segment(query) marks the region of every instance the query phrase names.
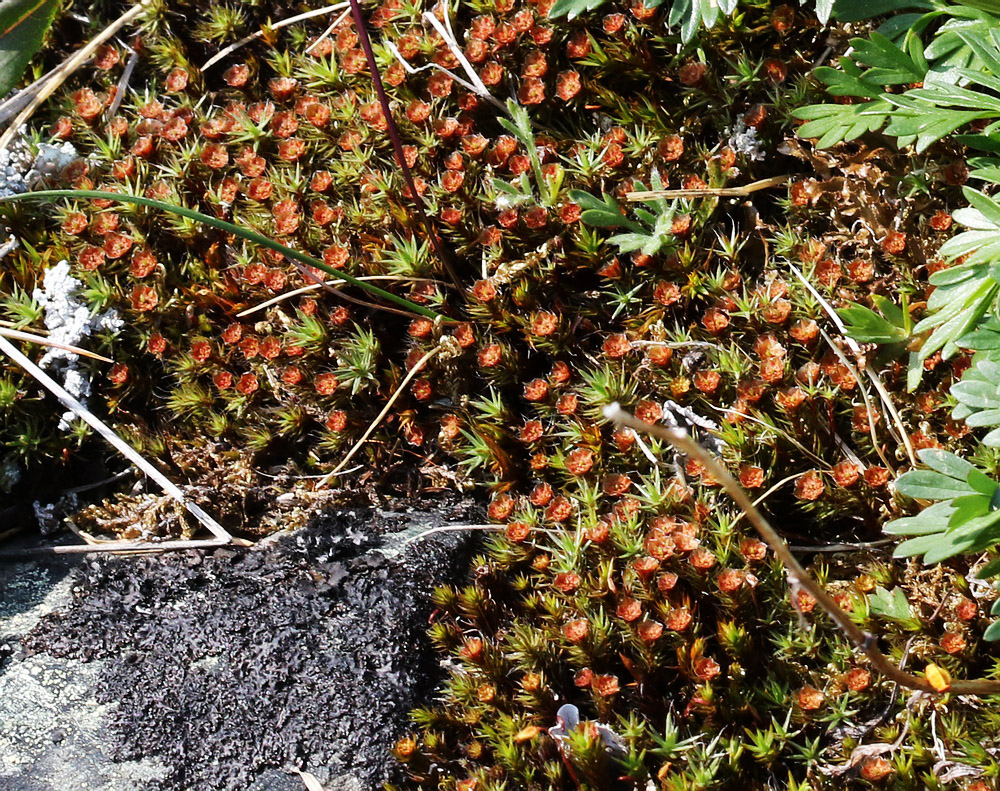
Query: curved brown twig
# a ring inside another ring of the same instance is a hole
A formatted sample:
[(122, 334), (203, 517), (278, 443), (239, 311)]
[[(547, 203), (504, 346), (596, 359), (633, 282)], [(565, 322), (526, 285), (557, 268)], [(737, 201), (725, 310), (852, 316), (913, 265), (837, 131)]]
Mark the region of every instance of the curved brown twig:
[(852, 643), (868, 657), (874, 667), (887, 678), (907, 688), (933, 693), (945, 692), (961, 695), (983, 695), (1000, 694), (1000, 681), (984, 679), (968, 680), (952, 680), (946, 690), (937, 689), (926, 679), (902, 670), (877, 648), (877, 636), (862, 630), (798, 561), (786, 543), (755, 506), (746, 491), (716, 458), (681, 429), (660, 427), (638, 420), (615, 403), (605, 409), (605, 417), (616, 423), (667, 441), (679, 451), (700, 463), (712, 478), (717, 481), (743, 511), (746, 517), (784, 565), (792, 583), (811, 595)]

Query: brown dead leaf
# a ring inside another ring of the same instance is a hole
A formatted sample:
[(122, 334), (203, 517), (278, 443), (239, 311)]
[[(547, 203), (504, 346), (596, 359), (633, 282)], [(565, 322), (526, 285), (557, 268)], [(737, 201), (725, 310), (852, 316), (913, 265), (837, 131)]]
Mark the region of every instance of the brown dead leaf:
[(867, 759), (877, 757), (894, 750), (896, 745), (888, 743), (873, 743), (860, 745), (853, 750), (847, 762), (841, 765), (820, 765), (817, 769), (823, 774), (834, 777), (846, 774)]

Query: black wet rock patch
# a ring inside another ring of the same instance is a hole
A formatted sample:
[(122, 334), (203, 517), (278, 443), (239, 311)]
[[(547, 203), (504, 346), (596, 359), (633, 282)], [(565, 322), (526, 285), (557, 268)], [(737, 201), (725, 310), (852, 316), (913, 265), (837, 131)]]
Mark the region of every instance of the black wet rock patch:
[(351, 775), (373, 789), (395, 773), (389, 748), (408, 727), (408, 712), (430, 694), (439, 676), (437, 662), (425, 635), (430, 608), (428, 593), (435, 584), (455, 577), (467, 566), (469, 537), (463, 532), (442, 533), (421, 540), (390, 560), (377, 550), (395, 545), (408, 520), (367, 509), (319, 518), (307, 528), (251, 550), (230, 549), (144, 557), (94, 559), (85, 563), (70, 609), (46, 617), (23, 641), (24, 650), (81, 660), (104, 659), (97, 687), (98, 701), (109, 704), (110, 754), (119, 761), (151, 756), (170, 769), (161, 790), (243, 791), (266, 769), (299, 766), (323, 779)]

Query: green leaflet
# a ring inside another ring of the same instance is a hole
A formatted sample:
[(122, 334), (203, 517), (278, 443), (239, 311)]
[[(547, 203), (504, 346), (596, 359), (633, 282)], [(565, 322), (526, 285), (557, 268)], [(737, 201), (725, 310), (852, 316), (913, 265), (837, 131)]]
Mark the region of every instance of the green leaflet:
[(868, 596), (868, 602), (871, 613), (877, 616), (899, 622), (907, 628), (917, 630), (920, 626), (920, 621), (916, 618), (904, 592), (901, 588), (895, 588), (891, 592), (879, 585), (873, 593)]

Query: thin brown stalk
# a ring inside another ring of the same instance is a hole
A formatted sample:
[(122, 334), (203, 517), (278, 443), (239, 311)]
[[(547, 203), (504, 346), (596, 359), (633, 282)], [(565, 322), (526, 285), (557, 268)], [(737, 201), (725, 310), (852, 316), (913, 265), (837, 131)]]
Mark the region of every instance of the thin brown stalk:
[(124, 541), (110, 541), (97, 544), (69, 545), (46, 547), (38, 547), (0, 551), (0, 560), (13, 559), (36, 556), (107, 553), (112, 554), (142, 554), (237, 545), (248, 546), (252, 544), (241, 539), (226, 540), (218, 538), (211, 539), (185, 540), (175, 540), (156, 543)]
[(873, 446), (885, 466), (896, 477), (896, 471), (883, 451), (877, 437), (874, 416), (875, 412), (873, 404), (865, 386), (863, 379), (859, 371), (823, 329), (819, 328), (820, 334), (842, 364), (846, 367), (857, 382), (866, 408), (866, 414)]
[[(401, 309), (370, 302), (348, 295), (341, 290), (334, 287), (325, 281), (320, 281), (316, 283), (317, 287), (322, 288), (344, 300), (361, 306), (376, 310), (392, 313), (414, 319), (421, 318), (418, 314)], [(298, 262), (293, 262), (302, 274), (308, 278), (313, 276), (303, 264)]]
[(383, 83), (360, 4), (357, 0), (349, 0), (350, 5), (360, 46), (365, 54), (370, 73), (370, 78), (380, 105), (397, 163), (418, 217), (422, 224), (436, 254), (456, 288), (462, 291), (462, 283), (454, 267), (450, 253), (444, 246), (435, 228), (426, 211), (425, 200), (416, 189), (415, 183), (404, 154), (402, 141)]
[[(905, 687), (930, 693), (940, 694), (926, 679), (902, 670), (877, 648), (878, 637), (862, 630), (798, 561), (786, 543), (755, 506), (746, 491), (717, 459), (683, 430), (652, 425), (637, 419), (615, 403), (605, 409), (605, 417), (619, 425), (629, 427), (667, 441), (679, 451), (701, 464), (745, 513), (747, 518), (785, 567), (790, 583), (809, 594), (829, 616), (854, 646), (866, 655), (876, 669), (889, 679)], [(1000, 693), (1000, 680), (953, 680), (947, 692), (960, 695), (987, 695)]]
[[(331, 280), (315, 282), (278, 295), (263, 302), (237, 313), (236, 317), (243, 317), (266, 309), (296, 296), (329, 286), (334, 286), (346, 284), (345, 280)], [(388, 275), (377, 275), (356, 278), (362, 281), (428, 282), (445, 287), (453, 287), (451, 283), (427, 278), (411, 278)]]
[[(879, 396), (899, 434), (898, 438), (904, 446), (912, 465), (916, 466), (917, 461), (912, 444), (893, 401), (880, 377), (870, 364), (866, 360), (865, 372)], [(853, 353), (860, 355), (861, 351), (860, 346), (848, 334), (845, 326), (836, 312), (826, 299), (821, 295), (797, 267), (790, 263), (789, 267), (807, 290), (812, 294), (842, 335)], [(887, 467), (895, 473), (894, 468), (883, 458)], [(862, 389), (863, 394), (867, 403), (867, 393)], [(861, 379), (856, 375), (855, 377), (860, 383)], [(874, 434), (874, 424), (872, 430)]]

